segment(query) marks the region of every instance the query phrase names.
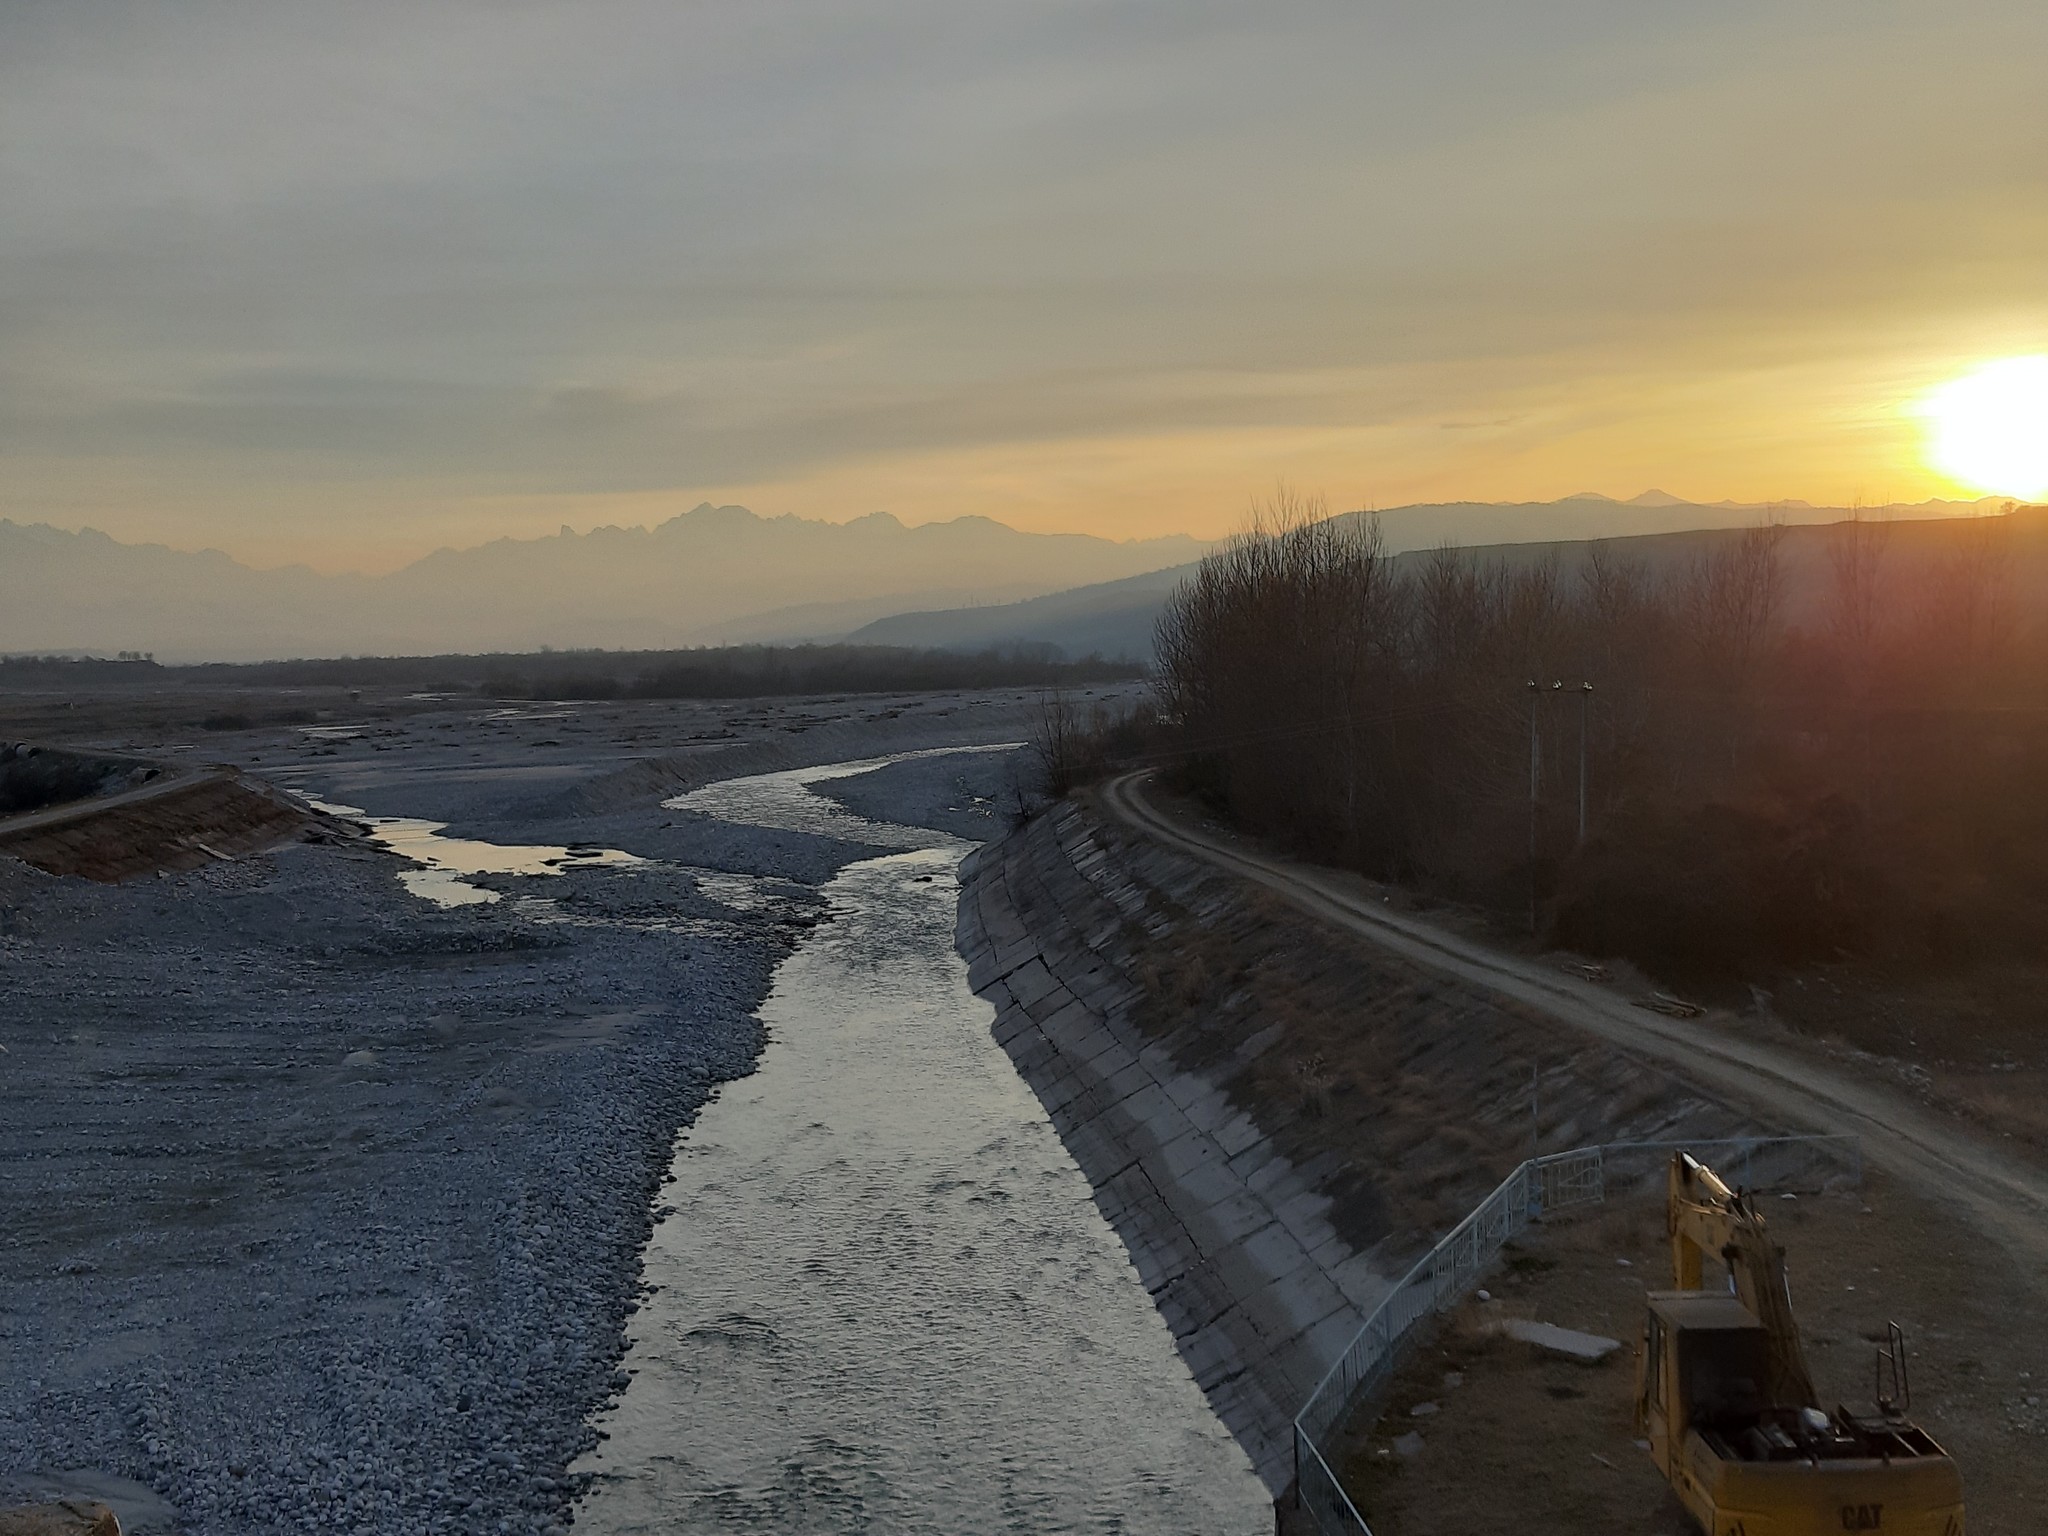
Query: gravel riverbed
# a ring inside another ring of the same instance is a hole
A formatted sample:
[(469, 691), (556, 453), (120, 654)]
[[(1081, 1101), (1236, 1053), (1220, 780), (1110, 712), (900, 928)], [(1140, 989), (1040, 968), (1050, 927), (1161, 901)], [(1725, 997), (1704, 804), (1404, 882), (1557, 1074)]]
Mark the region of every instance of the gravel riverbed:
[[(749, 1072), (763, 1040), (755, 1014), (776, 963), (825, 912), (815, 887), (872, 847), (662, 810), (659, 800), (681, 782), (927, 747), (1021, 739), (1037, 707), (1027, 695), (874, 701), (470, 709), (363, 720), (361, 733), (245, 732), (202, 751), (367, 813), (445, 819), (451, 833), (503, 844), (595, 844), (637, 855), (639, 863), (474, 877), (496, 899), (443, 908), (406, 891), (397, 857), (371, 846), (305, 846), (113, 888), (0, 865), (0, 1495), (97, 1492), (139, 1531), (542, 1532), (565, 1528), (577, 1489), (567, 1467), (597, 1442), (589, 1418), (619, 1387), (623, 1329), (674, 1138), (723, 1082)], [(991, 831), (1015, 756), (978, 753), (970, 770), (936, 758), (834, 786), (862, 812)], [(191, 743), (109, 738), (104, 744), (172, 752)]]

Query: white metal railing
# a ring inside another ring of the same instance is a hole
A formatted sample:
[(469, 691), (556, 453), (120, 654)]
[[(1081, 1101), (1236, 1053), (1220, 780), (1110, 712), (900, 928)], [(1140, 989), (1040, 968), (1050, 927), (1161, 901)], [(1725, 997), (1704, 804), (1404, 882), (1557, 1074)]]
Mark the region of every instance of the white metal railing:
[(1418, 1324), (1458, 1303), (1509, 1241), (1546, 1212), (1603, 1201), (1612, 1186), (1660, 1180), (1673, 1152), (1685, 1149), (1709, 1164), (1735, 1188), (1782, 1188), (1804, 1181), (1818, 1187), (1840, 1182), (1861, 1184), (1861, 1152), (1854, 1137), (1788, 1136), (1707, 1141), (1612, 1143), (1533, 1158), (1524, 1162), (1422, 1258), (1381, 1301), (1313, 1392), (1294, 1421), (1297, 1499), (1327, 1536), (1371, 1536), (1370, 1528), (1345, 1490), (1331, 1462), (1340, 1459), (1334, 1440), (1357, 1411), (1385, 1388)]

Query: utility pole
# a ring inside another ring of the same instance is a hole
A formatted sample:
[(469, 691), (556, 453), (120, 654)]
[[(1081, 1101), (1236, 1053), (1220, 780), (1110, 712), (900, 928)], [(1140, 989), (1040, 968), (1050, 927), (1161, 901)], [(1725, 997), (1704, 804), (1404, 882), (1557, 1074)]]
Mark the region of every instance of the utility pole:
[(1551, 694), (1552, 706), (1547, 717), (1550, 725), (1554, 729), (1556, 725), (1556, 710), (1555, 706), (1562, 693), (1563, 687), (1562, 680), (1553, 680), (1551, 687)]
[(1537, 860), (1538, 838), (1538, 812), (1541, 770), (1540, 738), (1538, 730), (1538, 705), (1541, 698), (1541, 687), (1533, 678), (1527, 682), (1530, 705), (1530, 784), (1528, 849), (1529, 881), (1529, 925), (1532, 936), (1538, 931)]
[(1578, 846), (1582, 848), (1586, 841), (1588, 826), (1588, 766), (1590, 701), (1593, 689), (1589, 681), (1580, 684), (1581, 713), (1580, 734)]
[(1546, 718), (1553, 731), (1557, 724), (1556, 713), (1556, 705), (1562, 694), (1563, 686), (1561, 679), (1553, 681), (1550, 692), (1552, 706)]

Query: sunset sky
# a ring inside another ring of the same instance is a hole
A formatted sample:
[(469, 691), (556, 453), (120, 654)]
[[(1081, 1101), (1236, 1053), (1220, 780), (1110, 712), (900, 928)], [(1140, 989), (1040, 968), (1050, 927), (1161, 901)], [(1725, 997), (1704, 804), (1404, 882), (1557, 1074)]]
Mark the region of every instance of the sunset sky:
[(0, 516), (330, 567), (384, 568), (439, 544), (661, 518), (705, 499), (838, 520), (885, 508), (912, 522), (979, 512), (1036, 530), (1218, 534), (1282, 479), (1346, 505), (1664, 490), (1693, 499), (1883, 501), (1981, 493), (1929, 467), (1923, 400), (1980, 362), (2048, 352), (2048, 11), (2042, 0), (1564, 0), (1096, 3), (1080, 0), (657, 3), (153, 4), (10, 0), (0, 30)]

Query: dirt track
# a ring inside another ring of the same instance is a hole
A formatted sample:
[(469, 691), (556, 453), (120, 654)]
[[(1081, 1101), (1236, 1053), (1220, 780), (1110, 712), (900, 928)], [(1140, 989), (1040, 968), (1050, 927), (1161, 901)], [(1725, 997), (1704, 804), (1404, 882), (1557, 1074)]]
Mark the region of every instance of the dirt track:
[(1572, 977), (1538, 960), (1510, 955), (1406, 912), (1395, 912), (1359, 877), (1287, 860), (1219, 830), (1169, 816), (1143, 794), (1136, 772), (1107, 783), (1102, 798), (1113, 814), (1148, 835), (1269, 889), (1299, 908), (1437, 971), (1480, 985), (1577, 1029), (1595, 1034), (1789, 1126), (1860, 1136), (1867, 1160), (1923, 1195), (1950, 1202), (1959, 1215), (2008, 1251), (2039, 1284), (2048, 1280), (2048, 1173), (1943, 1119), (1894, 1091), (1831, 1069), (1805, 1054), (1723, 1028), (1710, 1018), (1678, 1022), (1634, 1005), (1601, 985)]

